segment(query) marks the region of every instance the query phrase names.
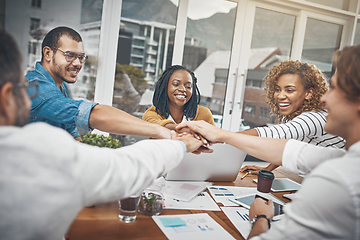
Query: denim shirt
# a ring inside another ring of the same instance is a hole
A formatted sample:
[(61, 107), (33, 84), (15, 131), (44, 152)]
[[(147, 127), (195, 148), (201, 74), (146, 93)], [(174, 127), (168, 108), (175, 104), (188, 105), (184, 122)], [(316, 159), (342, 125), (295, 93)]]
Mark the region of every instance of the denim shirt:
[(76, 100), (70, 99), (68, 89), (65, 83), (61, 84), (59, 89), (48, 71), (43, 68), (39, 61), (37, 62), (34, 70), (30, 72), (25, 76), (29, 82), (35, 81), (39, 82), (38, 96), (32, 100), (32, 105), (30, 117), (30, 122), (45, 122), (49, 124), (66, 130), (75, 138), (80, 136), (77, 126), (87, 131), (91, 131), (93, 129), (89, 127), (89, 117), (92, 109), (97, 103), (82, 101), (84, 100)]

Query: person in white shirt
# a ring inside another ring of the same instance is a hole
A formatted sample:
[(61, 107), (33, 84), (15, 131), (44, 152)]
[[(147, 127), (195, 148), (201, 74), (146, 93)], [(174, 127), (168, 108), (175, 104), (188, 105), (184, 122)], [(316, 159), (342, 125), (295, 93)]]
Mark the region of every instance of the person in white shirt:
[[(294, 139), (319, 146), (338, 148), (344, 148), (345, 142), (343, 138), (327, 133), (324, 129), (327, 114), (320, 99), (328, 89), (328, 84), (321, 71), (313, 65), (296, 61), (291, 60), (284, 61), (272, 68), (267, 75), (264, 80), (265, 87), (266, 101), (271, 111), (271, 115), (275, 116), (275, 125), (271, 126), (257, 127), (240, 133), (263, 137), (282, 139)], [(278, 165), (270, 164), (264, 168), (259, 166), (247, 165), (242, 168), (241, 172), (248, 171), (252, 174), (257, 174), (258, 170), (263, 169), (271, 171), (275, 169)]]
[(309, 173), (302, 183), (302, 187), (295, 195), (291, 203), (287, 204), (284, 209), (284, 215), (281, 221), (269, 229), (269, 223), (274, 215), (274, 207), (271, 201), (266, 202), (258, 197), (250, 206), (249, 219), (254, 222), (248, 239), (349, 239), (353, 240), (360, 239), (360, 180), (359, 176), (360, 168), (360, 126), (360, 45), (358, 46), (346, 47), (335, 55), (336, 73), (332, 76), (330, 89), (321, 99), (328, 111), (327, 122), (324, 129), (329, 133), (343, 137), (346, 141), (345, 148), (347, 152), (341, 150), (314, 146), (294, 140), (285, 140), (253, 137), (230, 132), (216, 128), (203, 122), (188, 122), (177, 126), (180, 128), (185, 126), (201, 134), (211, 142), (225, 142), (256, 156), (275, 164), (281, 164), (289, 170), (300, 173)]
[(28, 82), (21, 75), (21, 56), (13, 38), (4, 30), (0, 30), (0, 163), (0, 239), (62, 239), (78, 212), (85, 206), (122, 199), (141, 192), (157, 178), (177, 165), (182, 159), (186, 151), (191, 153), (204, 143), (190, 135), (179, 137), (172, 131), (172, 137), (179, 140), (144, 140), (130, 146), (117, 149), (100, 148), (84, 144), (77, 141), (63, 129), (57, 128), (44, 123), (36, 123), (25, 125), (28, 121), (31, 107), (31, 99), (37, 95), (37, 84)]

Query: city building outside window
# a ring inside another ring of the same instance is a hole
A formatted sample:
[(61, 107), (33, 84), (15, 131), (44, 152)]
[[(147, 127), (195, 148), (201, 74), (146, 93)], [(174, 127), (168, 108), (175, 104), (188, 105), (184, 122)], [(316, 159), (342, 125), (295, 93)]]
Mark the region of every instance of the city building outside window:
[(42, 0), (31, 0), (31, 7), (36, 8), (41, 8), (42, 2)]

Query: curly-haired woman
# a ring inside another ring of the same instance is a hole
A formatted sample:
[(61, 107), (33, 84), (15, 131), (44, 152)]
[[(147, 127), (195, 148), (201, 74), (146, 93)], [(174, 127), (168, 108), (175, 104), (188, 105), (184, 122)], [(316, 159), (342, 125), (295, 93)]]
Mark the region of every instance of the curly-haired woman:
[(200, 93), (197, 84), (197, 79), (193, 72), (179, 65), (174, 65), (167, 68), (163, 73), (156, 85), (153, 97), (153, 106), (148, 109), (144, 114), (142, 118), (143, 120), (163, 126), (171, 130), (175, 130), (175, 127), (182, 122), (194, 120), (203, 120), (215, 126), (213, 117), (211, 112), (208, 108), (198, 105), (200, 101)]
[[(267, 103), (271, 111), (271, 115), (275, 116), (275, 123), (278, 124), (270, 127), (258, 127), (240, 133), (263, 137), (285, 139), (294, 139), (320, 146), (339, 148), (344, 148), (345, 144), (345, 140), (340, 137), (329, 134), (324, 131), (327, 113), (320, 99), (328, 90), (328, 85), (321, 71), (312, 65), (298, 61), (285, 61), (273, 67), (265, 78), (265, 90), (267, 99)], [(253, 175), (263, 168), (250, 165), (242, 168), (241, 172), (250, 171)], [(278, 166), (271, 164), (264, 168), (270, 172)]]

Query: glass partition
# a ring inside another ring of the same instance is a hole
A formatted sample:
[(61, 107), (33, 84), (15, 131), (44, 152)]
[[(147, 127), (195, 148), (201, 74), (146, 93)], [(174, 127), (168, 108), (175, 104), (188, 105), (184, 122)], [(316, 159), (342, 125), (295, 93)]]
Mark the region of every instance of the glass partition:
[[(121, 20), (119, 34), (113, 100), (113, 106), (137, 117), (141, 118), (146, 110), (152, 106), (152, 99), (155, 83), (163, 71), (171, 64), (174, 42), (176, 18), (177, 14), (177, 1), (172, 1), (122, 0)], [(142, 139), (144, 137), (128, 136), (113, 136), (122, 141), (123, 145), (127, 145)]]
[(225, 95), (227, 83), (231, 49), (233, 37), (237, 3), (221, 0), (190, 0), (189, 2), (185, 44), (184, 47), (183, 60), (182, 65), (194, 72), (198, 80), (198, 85), (201, 95), (201, 100), (200, 105), (204, 106), (210, 109), (214, 117), (215, 122), (218, 127), (221, 127)]
[(258, 126), (268, 125), (273, 123), (273, 118), (269, 116), (270, 110), (265, 102), (263, 78), (264, 79), (271, 67), (285, 60), (289, 60), (292, 45), (294, 29), (295, 29), (295, 16), (260, 8), (256, 8), (254, 24), (251, 45), (251, 52), (249, 60), (244, 96), (244, 103), (242, 115), (245, 122), (252, 128)]
[(307, 21), (303, 48), (301, 60), (308, 63), (316, 65), (323, 73), (329, 77), (331, 77), (332, 67), (332, 57), (334, 52), (340, 47), (340, 43), (342, 32), (343, 27), (340, 25), (315, 19), (309, 18)]
[(356, 45), (359, 45), (360, 43), (360, 22), (358, 19), (356, 26), (356, 30), (354, 39), (354, 43), (352, 44)]

